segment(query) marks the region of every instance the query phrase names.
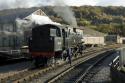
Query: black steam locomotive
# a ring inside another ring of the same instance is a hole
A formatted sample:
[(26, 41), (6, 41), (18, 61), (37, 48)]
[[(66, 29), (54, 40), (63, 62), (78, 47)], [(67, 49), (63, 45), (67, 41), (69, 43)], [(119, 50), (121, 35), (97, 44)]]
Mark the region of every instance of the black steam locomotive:
[(62, 55), (63, 51), (68, 50), (66, 49), (70, 48), (74, 49), (78, 44), (82, 43), (83, 34), (82, 30), (75, 28), (69, 27), (71, 26), (66, 26), (50, 24), (43, 24), (45, 25), (41, 25), (35, 26), (32, 30), (32, 35), (29, 40), (29, 51), (31, 55), (35, 61), (35, 65), (42, 64), (47, 64), (48, 60), (52, 58), (52, 57), (57, 58), (62, 57)]

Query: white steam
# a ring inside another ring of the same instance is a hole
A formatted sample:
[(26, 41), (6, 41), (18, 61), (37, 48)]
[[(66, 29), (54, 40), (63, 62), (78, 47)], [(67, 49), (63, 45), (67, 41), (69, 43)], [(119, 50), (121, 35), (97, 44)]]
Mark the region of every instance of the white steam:
[(76, 19), (74, 15), (74, 13), (70, 7), (66, 5), (66, 3), (62, 0), (55, 0), (54, 6), (55, 4), (54, 11), (60, 16), (67, 22), (71, 25), (75, 27), (77, 27), (77, 24)]
[(47, 16), (43, 16), (32, 14), (31, 18), (32, 22), (35, 22), (33, 23), (41, 25), (46, 24), (51, 24), (60, 25), (60, 23), (54, 22)]
[(47, 24), (62, 25), (60, 23), (54, 22), (48, 17), (47, 16), (43, 16), (32, 14), (29, 18), (28, 20), (18, 18), (16, 19), (17, 29), (17, 33), (20, 35), (24, 35), (24, 32), (30, 30), (35, 26), (33, 25), (38, 25), (36, 24), (40, 25)]
[(17, 33), (21, 35), (25, 34), (24, 33), (24, 31), (30, 30), (31, 27), (33, 23), (31, 21), (23, 20), (24, 19), (17, 18), (16, 21), (17, 29)]
[(11, 36), (17, 36), (17, 33), (16, 32), (12, 32), (4, 30), (2, 31), (0, 31), (0, 36), (4, 37)]
[[(46, 3), (46, 4), (50, 1), (52, 2), (55, 7), (54, 6), (54, 11), (60, 16), (67, 22), (71, 25), (75, 27), (77, 26), (77, 24), (73, 11), (72, 13), (72, 9), (68, 6), (67, 6), (65, 2), (62, 1), (64, 0), (53, 0), (55, 1), (48, 0), (44, 0), (44, 2), (43, 2), (40, 0), (38, 0), (36, 3), (36, 0), (29, 0), (31, 1), (27, 0), (23, 1), (21, 0), (8, 0), (7, 2), (3, 1), (0, 1), (1, 2), (0, 4), (0, 8), (3, 9), (12, 8), (16, 8), (20, 7), (21, 8), (28, 7), (32, 7), (37, 5), (39, 6), (43, 6), (39, 3)], [(59, 25), (61, 24), (52, 21), (49, 17), (45, 16), (41, 16), (32, 14), (30, 17), (30, 19), (28, 20), (17, 18), (16, 20), (17, 26), (17, 30), (16, 32), (2, 31), (3, 34), (10, 35), (15, 35), (19, 36), (24, 34), (24, 31), (26, 31), (32, 28), (33, 28), (34, 23), (37, 24), (41, 25), (44, 24), (52, 24)]]

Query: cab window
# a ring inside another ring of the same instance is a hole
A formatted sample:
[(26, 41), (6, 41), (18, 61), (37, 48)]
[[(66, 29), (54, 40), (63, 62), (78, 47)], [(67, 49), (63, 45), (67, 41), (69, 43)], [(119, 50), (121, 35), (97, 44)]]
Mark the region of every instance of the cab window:
[(51, 28), (50, 31), (50, 36), (54, 36), (61, 37), (61, 34), (60, 29), (55, 28)]
[(50, 29), (50, 36), (57, 36), (56, 33), (57, 35), (56, 29)]

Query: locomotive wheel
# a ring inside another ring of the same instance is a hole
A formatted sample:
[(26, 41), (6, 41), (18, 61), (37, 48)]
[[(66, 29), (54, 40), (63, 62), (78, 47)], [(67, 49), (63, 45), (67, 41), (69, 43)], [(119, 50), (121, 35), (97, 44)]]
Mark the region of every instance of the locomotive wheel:
[(45, 58), (38, 57), (33, 60), (35, 60), (34, 63), (35, 66), (38, 67), (42, 66), (46, 66), (47, 64), (48, 59), (46, 58)]

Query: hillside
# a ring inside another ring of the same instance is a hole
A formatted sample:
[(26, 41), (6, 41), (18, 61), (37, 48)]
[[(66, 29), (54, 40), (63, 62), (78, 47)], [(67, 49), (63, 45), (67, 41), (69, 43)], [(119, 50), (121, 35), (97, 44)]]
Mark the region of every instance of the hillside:
[[(80, 7), (72, 7), (72, 9), (74, 13), (77, 20), (78, 25), (81, 26), (87, 26), (94, 29), (105, 33), (114, 34), (118, 34), (122, 36), (125, 36), (125, 32), (124, 34), (125, 28), (125, 7), (111, 7), (113, 6), (108, 7), (92, 6), (84, 6)], [(17, 9), (13, 9), (0, 11), (0, 21), (6, 20), (5, 19), (6, 16), (6, 19), (10, 19), (10, 14), (11, 16), (12, 17), (19, 17), (19, 13), (24, 11), (25, 12), (32, 11), (36, 9), (39, 9), (37, 8), (33, 8), (25, 9), (27, 8), (20, 9), (21, 8)], [(53, 11), (53, 7), (38, 7), (40, 8), (46, 13), (48, 13), (46, 14), (50, 16), (49, 17), (55, 21), (62, 23), (67, 23)]]

